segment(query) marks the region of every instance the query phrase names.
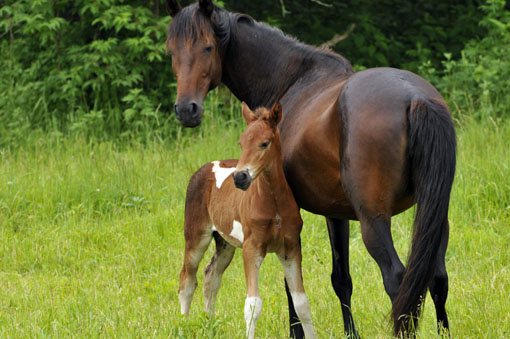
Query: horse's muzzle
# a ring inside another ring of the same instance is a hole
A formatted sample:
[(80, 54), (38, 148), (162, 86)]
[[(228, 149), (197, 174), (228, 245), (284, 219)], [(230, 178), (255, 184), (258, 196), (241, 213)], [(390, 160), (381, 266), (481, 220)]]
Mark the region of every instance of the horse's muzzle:
[(192, 100), (180, 100), (175, 104), (174, 108), (175, 114), (180, 123), (185, 127), (195, 127), (200, 125), (202, 119), (203, 111), (203, 107), (196, 102)]
[(252, 179), (248, 171), (249, 170), (243, 170), (241, 171), (236, 171), (232, 174), (235, 186), (240, 189), (245, 190), (243, 191), (247, 190), (250, 185), (252, 181)]

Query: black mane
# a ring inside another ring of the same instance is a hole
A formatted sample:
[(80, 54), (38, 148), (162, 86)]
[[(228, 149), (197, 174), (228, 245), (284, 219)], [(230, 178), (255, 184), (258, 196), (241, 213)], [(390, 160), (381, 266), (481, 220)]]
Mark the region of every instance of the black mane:
[(215, 6), (211, 19), (207, 18), (200, 10), (198, 4), (193, 4), (182, 9), (174, 18), (168, 30), (168, 36), (172, 36), (190, 41), (194, 41), (206, 34), (211, 33), (216, 37), (220, 54), (224, 55), (231, 43), (243, 38), (237, 35), (238, 31), (238, 25), (241, 23), (250, 25), (260, 30), (262, 34), (269, 40), (277, 40), (282, 47), (283, 51), (296, 51), (308, 59), (318, 59), (323, 62), (337, 64), (338, 69), (345, 73), (352, 73), (352, 67), (348, 60), (342, 56), (333, 52), (304, 44), (295, 39), (283, 33), (280, 29), (268, 26), (267, 24), (256, 21), (248, 15), (237, 13), (231, 13), (219, 7)]

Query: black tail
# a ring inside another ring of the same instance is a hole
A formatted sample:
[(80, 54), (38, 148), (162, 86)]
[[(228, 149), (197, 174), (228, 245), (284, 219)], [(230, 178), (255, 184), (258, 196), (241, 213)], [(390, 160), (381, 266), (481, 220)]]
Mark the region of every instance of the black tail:
[(408, 116), (408, 157), (410, 161), (415, 200), (417, 204), (411, 250), (401, 284), (396, 297), (393, 302), (392, 315), (396, 335), (411, 336), (418, 324), (418, 320), (428, 284), (434, 272), (437, 254), (443, 232), (448, 222), (448, 212), (450, 193), (454, 177), (456, 158), (456, 139), (452, 120), (448, 109), (444, 103), (430, 99), (417, 98), (412, 100)]

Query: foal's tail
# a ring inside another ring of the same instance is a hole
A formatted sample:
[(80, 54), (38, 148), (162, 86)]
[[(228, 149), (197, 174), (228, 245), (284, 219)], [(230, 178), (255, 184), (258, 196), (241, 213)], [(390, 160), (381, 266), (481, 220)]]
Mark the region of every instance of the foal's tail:
[(408, 156), (414, 188), (414, 197), (417, 205), (411, 249), (404, 275), (396, 297), (393, 302), (392, 315), (396, 335), (412, 336), (413, 330), (417, 327), (423, 300), (425, 296), (427, 287), (434, 272), (437, 254), (443, 233), (448, 223), (447, 216), (451, 189), (454, 177), (456, 157), (456, 141), (454, 128), (449, 111), (444, 103), (432, 99), (416, 98), (412, 100), (408, 115)]

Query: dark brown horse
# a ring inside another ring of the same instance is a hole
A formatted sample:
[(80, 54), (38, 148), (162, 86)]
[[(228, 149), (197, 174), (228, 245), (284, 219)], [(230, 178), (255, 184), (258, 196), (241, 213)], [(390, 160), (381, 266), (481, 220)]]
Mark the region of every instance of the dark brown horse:
[(261, 107), (253, 112), (243, 102), (243, 115), (248, 126), (240, 138), (242, 153), (239, 161), (235, 160), (217, 161), (205, 165), (193, 175), (188, 186), (186, 200), (184, 234), (186, 239), (184, 262), (180, 277), (179, 298), (181, 305), (181, 313), (187, 316), (194, 292), (197, 285), (196, 274), (198, 266), (213, 237), (216, 243), (216, 251), (205, 271), (204, 288), (205, 308), (206, 312), (214, 313), (216, 296), (221, 284), (222, 274), (231, 262), (236, 247), (242, 248), (247, 291), (244, 312), (246, 324), (246, 336), (250, 339), (254, 338), (255, 327), (262, 308), (262, 301), (259, 294), (258, 279), (260, 266), (267, 252), (275, 252), (282, 264), (292, 297), (295, 302), (296, 310), (307, 338), (315, 338), (309, 303), (303, 288), (301, 262), (300, 234), (302, 227), (302, 221), (299, 210), (283, 172), (282, 163), (280, 138), (277, 126), (282, 117), (282, 108), (278, 102), (271, 111)]
[[(445, 255), (448, 239), (448, 206), (455, 169), (456, 144), (454, 127), (446, 104), (435, 88), (422, 78), (410, 72), (389, 68), (370, 69), (355, 73), (347, 60), (337, 54), (302, 44), (286, 36), (280, 31), (256, 22), (247, 15), (231, 13), (215, 6), (211, 0), (203, 0), (182, 10), (176, 1), (166, 1), (173, 20), (169, 27), (167, 47), (172, 55), (172, 67), (178, 82), (178, 95), (174, 113), (184, 126), (192, 127), (200, 124), (203, 112), (202, 103), (208, 91), (223, 82), (235, 95), (251, 107), (268, 106), (279, 99), (284, 108), (284, 116), (280, 125), (284, 172), (300, 208), (326, 217), (333, 257), (332, 285), (341, 303), (345, 333), (357, 336), (350, 308), (352, 288), (348, 258), (349, 220), (360, 220), (363, 241), (380, 268), (385, 288), (391, 300), (395, 334), (412, 335), (417, 325), (423, 299), (428, 288), (435, 303), (438, 326), (449, 327), (445, 307), (448, 288), (448, 279), (445, 267)], [(405, 268), (393, 246), (390, 218), (417, 203), (410, 254)], [(288, 294), (292, 336), (303, 337), (302, 327), (296, 324), (292, 297)]]

